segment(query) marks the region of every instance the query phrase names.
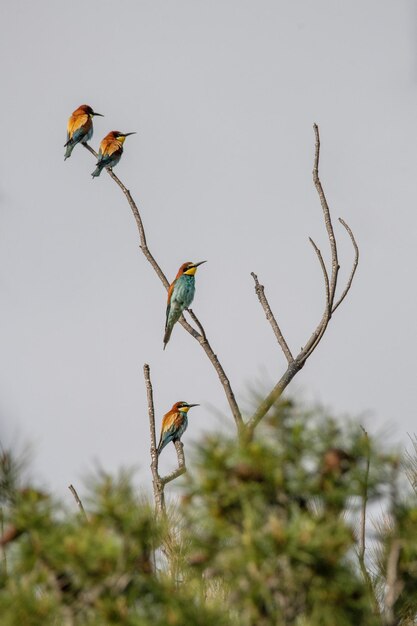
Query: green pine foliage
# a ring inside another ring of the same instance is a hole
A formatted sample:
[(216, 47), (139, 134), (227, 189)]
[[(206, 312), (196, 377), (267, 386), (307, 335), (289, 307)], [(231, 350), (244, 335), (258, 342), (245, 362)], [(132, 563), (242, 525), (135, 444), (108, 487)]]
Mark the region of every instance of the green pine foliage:
[[(167, 516), (156, 516), (153, 506), (138, 494), (132, 476), (125, 472), (115, 477), (102, 473), (91, 482), (82, 513), (75, 502), (70, 509), (21, 478), (22, 472), (9, 453), (0, 458), (0, 489), (2, 553), (0, 568), (0, 623), (5, 626), (201, 625), (232, 626), (412, 626), (417, 616), (417, 506), (415, 490), (407, 488), (401, 478), (403, 468), (397, 456), (366, 435), (358, 424), (336, 421), (322, 412), (306, 412), (290, 401), (278, 403), (250, 442), (240, 442), (223, 434), (206, 437), (191, 451), (187, 448), (188, 473), (178, 484), (179, 500), (169, 508)], [(367, 552), (361, 564), (361, 515), (365, 496), (368, 508), (374, 502), (384, 514), (378, 526), (367, 521)], [(416, 485), (417, 465), (406, 465), (410, 482)]]
[(177, 582), (155, 566), (156, 553), (167, 536), (167, 525), (156, 520), (151, 506), (136, 496), (130, 476), (123, 474), (115, 479), (104, 475), (95, 483), (90, 497), (87, 518), (76, 510), (68, 511), (53, 501), (50, 496), (28, 488), (18, 491), (13, 501), (3, 508), (4, 518), (4, 533), (15, 527), (16, 538), (6, 546), (0, 581), (0, 613), (2, 626), (52, 626), (62, 625), (103, 626), (121, 624), (129, 626), (199, 624), (225, 624), (223, 616), (189, 593), (186, 587), (178, 588)]
[[(218, 436), (208, 439), (199, 447), (194, 470), (188, 480), (185, 511), (187, 532), (192, 547), (189, 562), (203, 576), (216, 579), (226, 586), (230, 612), (240, 625), (297, 624), (328, 626), (370, 625), (380, 623), (374, 614), (367, 587), (354, 560), (355, 538), (352, 526), (343, 515), (343, 511), (354, 508), (361, 493), (365, 444), (363, 432), (358, 428), (342, 433), (333, 420), (323, 419), (318, 422), (312, 417), (298, 412), (291, 403), (279, 406), (267, 425), (251, 443), (240, 446), (233, 440)], [(338, 466), (326, 466), (326, 454), (340, 452), (345, 452)], [(369, 486), (369, 496), (375, 497), (381, 484), (372, 476)]]

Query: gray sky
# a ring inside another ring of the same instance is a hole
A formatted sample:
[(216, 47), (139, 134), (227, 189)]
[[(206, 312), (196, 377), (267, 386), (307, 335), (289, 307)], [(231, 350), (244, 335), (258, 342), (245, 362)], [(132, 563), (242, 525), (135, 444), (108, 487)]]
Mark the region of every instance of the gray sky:
[[(324, 297), (321, 271), (307, 237), (311, 235), (329, 258), (320, 206), (311, 178), (314, 141), (312, 122), (320, 124), (322, 143), (321, 177), (335, 219), (341, 215), (354, 230), (361, 250), (360, 266), (350, 296), (337, 313), (323, 341), (291, 388), (308, 399), (323, 402), (338, 414), (365, 415), (371, 431), (390, 424), (393, 441), (406, 440), (406, 432), (415, 432), (416, 268), (417, 132), (416, 5), (410, 0), (199, 1), (77, 0), (70, 2), (5, 0), (0, 4), (1, 124), (4, 147), (0, 154), (0, 417), (3, 442), (33, 442), (36, 475), (63, 493), (97, 462), (110, 471), (122, 465), (137, 465), (142, 482), (149, 483), (148, 422), (142, 368), (144, 361), (151, 364), (158, 423), (175, 400), (198, 402), (203, 406), (192, 411), (185, 442), (227, 419), (227, 405), (213, 368), (196, 342), (178, 325), (165, 352), (161, 351), (167, 294), (138, 250), (138, 236), (130, 210), (116, 185), (104, 174), (93, 182), (94, 159), (80, 147), (63, 163), (67, 116), (83, 102), (106, 116), (95, 120), (94, 148), (110, 129), (139, 132), (126, 140), (125, 153), (116, 171), (140, 205), (150, 247), (171, 281), (183, 261), (209, 259), (198, 271), (195, 308), (244, 408), (250, 398), (249, 388), (261, 383), (267, 392), (284, 370), (285, 362), (254, 293), (250, 271), (257, 272), (287, 339), (295, 352), (303, 345), (320, 318)], [(343, 278), (350, 272), (352, 250), (343, 229), (338, 227)], [(163, 471), (172, 468), (176, 459), (171, 445), (161, 457)]]

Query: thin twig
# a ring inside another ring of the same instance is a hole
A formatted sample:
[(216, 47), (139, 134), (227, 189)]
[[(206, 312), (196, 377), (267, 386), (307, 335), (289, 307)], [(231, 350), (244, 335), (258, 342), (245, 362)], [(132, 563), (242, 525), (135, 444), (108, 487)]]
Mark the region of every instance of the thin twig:
[(364, 561), (366, 548), (366, 512), (368, 496), (368, 485), (370, 465), (370, 450), (369, 439), (367, 431), (361, 426), (362, 431), (363, 431), (366, 443), (366, 463), (362, 494), (361, 517), (360, 522), (359, 545), (359, 557), (360, 561)]
[(321, 183), (319, 176), (320, 143), (320, 138), (318, 125), (314, 123), (313, 128), (314, 130), (316, 143), (315, 148), (315, 154), (313, 172), (313, 181), (319, 196), (323, 212), (324, 220), (330, 244), (332, 261), (332, 267), (330, 283), (330, 301), (333, 302), (337, 284), (337, 278), (339, 269), (337, 247), (329, 208)]
[(158, 456), (156, 448), (155, 416), (154, 411), (153, 390), (150, 375), (150, 368), (148, 364), (144, 364), (143, 369), (147, 395), (148, 413), (150, 428), (150, 440), (151, 444), (150, 448), (151, 462), (151, 469), (153, 480), (153, 486), (155, 505), (156, 511), (160, 514), (166, 512), (164, 494), (164, 487), (158, 472)]
[(75, 488), (71, 483), (68, 488), (71, 492), (81, 512), (88, 522), (88, 518), (84, 508), (81, 500)]
[[(111, 168), (106, 168), (106, 170), (109, 175), (119, 187), (125, 196), (128, 202), (134, 217), (138, 230), (140, 242), (140, 248), (165, 287), (167, 290), (169, 287), (169, 283), (157, 262), (149, 250), (147, 243), (146, 236), (142, 220), (137, 206), (132, 197), (130, 192), (117, 176), (114, 173)], [(99, 156), (94, 149), (87, 144), (83, 144), (86, 149), (97, 158)]]
[(321, 320), (297, 358), (304, 362), (309, 358), (320, 342), (326, 330), (332, 314), (333, 305), (337, 286), (338, 274), (340, 268), (338, 260), (337, 246), (329, 208), (319, 175), (320, 143), (319, 129), (317, 124), (313, 125), (315, 137), (315, 153), (313, 171), (313, 181), (320, 199), (323, 215), (325, 225), (331, 250), (331, 273), (329, 283), (329, 297)]
[(207, 341), (207, 337), (205, 331), (205, 330), (200, 322), (194, 313), (192, 309), (187, 309), (188, 312), (190, 316), (194, 322), (198, 327), (200, 331), (203, 341)]
[(390, 549), (388, 553), (386, 571), (386, 581), (384, 599), (384, 619), (385, 626), (397, 626), (399, 619), (395, 616), (394, 607), (395, 603), (403, 589), (404, 583), (398, 575), (398, 564), (402, 547), (401, 540), (398, 536), (398, 526), (397, 522), (398, 512), (398, 475), (399, 465), (397, 460), (393, 460), (391, 467), (390, 494), (390, 514), (392, 522), (391, 539)]
[(359, 249), (356, 241), (352, 231), (346, 222), (341, 218), (339, 218), (339, 221), (344, 227), (347, 231), (350, 237), (355, 253), (352, 269), (346, 286), (338, 301), (333, 305), (332, 313), (336, 312), (335, 311), (345, 298), (351, 287), (352, 282), (358, 265), (359, 259)]
[(322, 270), (324, 278), (325, 283), (326, 301), (326, 305), (329, 312), (330, 310), (330, 293), (329, 278), (327, 270), (320, 250), (315, 243), (311, 237), (308, 238), (313, 247), (318, 257)]
[[(179, 322), (191, 336), (200, 343), (216, 371), (223, 388), (239, 433), (242, 431), (244, 425), (240, 410), (229, 380), (217, 356), (211, 346), (201, 324), (193, 312), (191, 317), (199, 328), (203, 331), (200, 335), (181, 315)], [(160, 279), (166, 290), (169, 288), (169, 283), (165, 275), (157, 262), (148, 247), (142, 219), (137, 206), (131, 195), (131, 193), (114, 173), (111, 168), (106, 168), (108, 174), (120, 188), (127, 200), (133, 214), (138, 230), (140, 242), (140, 249)], [(98, 156), (95, 150), (87, 144), (83, 144), (87, 150), (97, 158)]]
[[(152, 459), (157, 461), (156, 447), (156, 441), (155, 420), (154, 411), (153, 392), (152, 383), (150, 377), (150, 368), (148, 364), (143, 365), (145, 384), (147, 393), (148, 411), (150, 426), (151, 455)], [(157, 469), (157, 462), (155, 464)]]
[(366, 546), (366, 520), (368, 496), (368, 491), (370, 464), (370, 444), (368, 434), (364, 427), (361, 426), (365, 439), (366, 445), (366, 458), (365, 473), (363, 483), (361, 508), (359, 532), (358, 543), (358, 557), (360, 568), (376, 613), (379, 614), (379, 607), (371, 577), (366, 566), (365, 558)]
[(290, 349), (278, 325), (265, 294), (264, 287), (263, 285), (259, 283), (257, 275), (253, 272), (250, 273), (253, 278), (255, 283), (255, 291), (258, 297), (259, 301), (272, 328), (278, 342), (287, 360), (288, 364), (292, 363), (294, 360)]
[(179, 440), (174, 442), (175, 448), (176, 448), (178, 464), (178, 468), (167, 475), (161, 479), (163, 486), (172, 481), (186, 472), (185, 458), (184, 453), (184, 447), (181, 441)]

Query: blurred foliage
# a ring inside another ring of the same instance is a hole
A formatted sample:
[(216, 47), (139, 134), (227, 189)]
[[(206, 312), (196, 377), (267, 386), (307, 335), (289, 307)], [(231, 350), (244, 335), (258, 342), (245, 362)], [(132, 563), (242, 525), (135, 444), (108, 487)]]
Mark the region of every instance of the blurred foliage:
[[(198, 570), (208, 578), (220, 580), (227, 587), (229, 602), (237, 617), (237, 623), (244, 625), (297, 624), (324, 626), (380, 623), (373, 613), (367, 589), (352, 558), (356, 541), (353, 530), (341, 513), (358, 506), (363, 489), (363, 480), (368, 444), (360, 427), (351, 426), (343, 429), (333, 419), (303, 412), (290, 402), (281, 402), (259, 431), (255, 439), (247, 445), (239, 446), (233, 440), (215, 436), (207, 439), (199, 446), (193, 471), (189, 476), (183, 503), (187, 531), (191, 545), (189, 561), (190, 569)], [(384, 486), (378, 477), (387, 475), (384, 460), (375, 458), (369, 479), (368, 494), (370, 498), (377, 497)]]
[(220, 613), (182, 587), (179, 593), (177, 582), (166, 573), (155, 569), (155, 553), (169, 535), (167, 525), (155, 519), (152, 508), (135, 494), (130, 476), (122, 474), (116, 479), (103, 475), (94, 483), (89, 499), (88, 520), (74, 507), (74, 511), (66, 511), (63, 506), (54, 502), (51, 496), (29, 488), (20, 490), (7, 509), (3, 509), (3, 537), (12, 537), (4, 547), (6, 556), (3, 560), (0, 581), (0, 613), (2, 626), (78, 625), (99, 626), (122, 624), (129, 626), (199, 624), (226, 624)]
[[(20, 477), (19, 464), (8, 451), (0, 456), (0, 492), (1, 514), (0, 614), (2, 626), (75, 625), (135, 625), (324, 626), (413, 625), (417, 612), (417, 506), (415, 490), (404, 488), (399, 476), (406, 473), (414, 488), (417, 464), (414, 452), (408, 458), (407, 467), (377, 440), (369, 437), (357, 423), (337, 421), (323, 411), (307, 411), (290, 401), (280, 401), (261, 424), (252, 442), (240, 443), (224, 434), (207, 437), (188, 456), (189, 473), (179, 482), (180, 500), (164, 517), (156, 518), (153, 507), (137, 494), (131, 475), (125, 472), (114, 478), (102, 472), (89, 483), (89, 495), (84, 498), (85, 516), (75, 504), (70, 510)], [(360, 517), (365, 496), (368, 504), (376, 501), (383, 512), (382, 520), (375, 528), (368, 522), (367, 540), (373, 549), (366, 552), (367, 578), (357, 559), (360, 552)]]

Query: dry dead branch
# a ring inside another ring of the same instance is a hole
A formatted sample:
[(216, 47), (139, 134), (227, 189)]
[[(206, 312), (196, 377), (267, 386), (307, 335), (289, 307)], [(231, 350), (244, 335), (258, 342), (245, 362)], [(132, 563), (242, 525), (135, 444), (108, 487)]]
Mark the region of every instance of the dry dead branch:
[[(205, 331), (201, 323), (192, 311), (188, 311), (192, 319), (201, 332), (199, 332), (187, 322), (184, 316), (181, 316), (179, 322), (191, 336), (199, 342), (216, 371), (225, 394), (239, 433), (242, 431), (244, 425), (241, 413), (228, 377), (218, 358), (209, 342)], [(140, 249), (150, 264), (161, 281), (167, 291), (169, 287), (169, 283), (165, 275), (154, 257), (150, 251), (148, 246), (142, 219), (137, 206), (130, 192), (110, 168), (106, 168), (107, 172), (112, 179), (119, 187), (125, 196), (133, 214), (138, 229), (140, 244)], [(87, 150), (97, 158), (97, 152), (87, 144), (83, 144)]]
[(313, 171), (313, 181), (319, 196), (331, 252), (331, 266), (330, 277), (320, 250), (310, 237), (310, 241), (316, 253), (323, 273), (325, 290), (325, 305), (321, 320), (301, 351), (294, 358), (273, 314), (265, 294), (264, 287), (260, 285), (256, 274), (252, 273), (255, 283), (255, 291), (276, 336), (278, 343), (287, 359), (288, 367), (269, 394), (263, 400), (247, 423), (249, 437), (256, 427), (283, 392), (294, 377), (299, 372), (320, 342), (326, 330), (332, 315), (344, 299), (349, 291), (358, 265), (359, 251), (355, 238), (350, 228), (343, 219), (338, 219), (350, 235), (355, 254), (352, 269), (346, 285), (339, 299), (335, 301), (338, 282), (339, 263), (336, 238), (334, 232), (330, 211), (319, 176), (320, 140), (318, 125), (314, 124), (315, 142), (315, 153)]

